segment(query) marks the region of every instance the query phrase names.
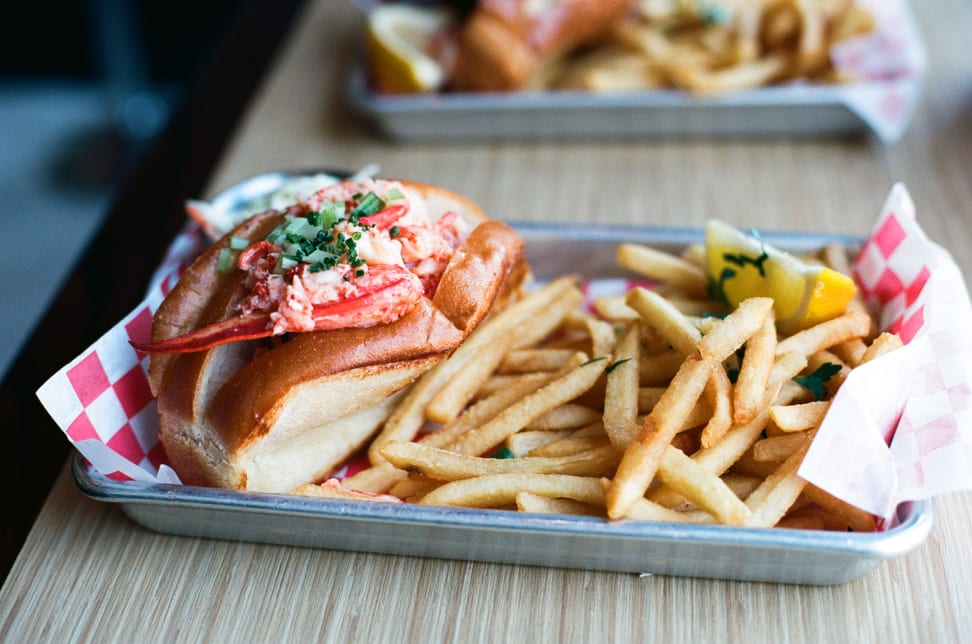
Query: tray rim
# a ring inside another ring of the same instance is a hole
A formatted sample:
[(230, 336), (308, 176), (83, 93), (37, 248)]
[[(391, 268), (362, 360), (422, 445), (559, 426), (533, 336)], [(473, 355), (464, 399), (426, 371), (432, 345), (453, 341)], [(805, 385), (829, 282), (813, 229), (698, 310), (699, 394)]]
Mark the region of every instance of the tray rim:
[(320, 498), (275, 493), (247, 492), (195, 486), (129, 481), (119, 482), (92, 470), (76, 451), (72, 463), (72, 474), (81, 492), (93, 500), (108, 503), (177, 506), (284, 515), (302, 515), (324, 519), (354, 519), (385, 523), (406, 523), (437, 527), (455, 527), (552, 534), (638, 539), (675, 540), (688, 543), (740, 546), (789, 550), (819, 551), (884, 560), (905, 555), (920, 546), (929, 534), (934, 522), (934, 512), (931, 500), (909, 502), (899, 509), (900, 523), (889, 530), (869, 533), (769, 528), (756, 528), (624, 520), (613, 522), (594, 517), (543, 515), (497, 510), (487, 510)]
[[(682, 90), (664, 89), (609, 93), (597, 93), (581, 90), (545, 90), (510, 92), (475, 92), (402, 95), (383, 95), (371, 90), (360, 56), (348, 71), (344, 84), (347, 103), (361, 115), (374, 121), (387, 136), (404, 141), (436, 141), (473, 140), (485, 137), (514, 138), (534, 138), (542, 133), (529, 134), (518, 129), (509, 132), (504, 128), (490, 127), (480, 132), (441, 130), (436, 134), (412, 133), (403, 120), (434, 115), (450, 119), (464, 119), (542, 114), (549, 118), (569, 117), (593, 113), (637, 113), (647, 117), (654, 114), (685, 115), (713, 111), (766, 109), (779, 110), (829, 110), (842, 113), (840, 124), (817, 124), (803, 128), (774, 128), (763, 125), (746, 128), (711, 125), (700, 129), (679, 116), (674, 123), (629, 125), (608, 133), (651, 137), (713, 135), (755, 136), (788, 133), (796, 136), (865, 133), (877, 134), (874, 126), (847, 97), (845, 86), (795, 82), (711, 96), (696, 96)], [(545, 131), (541, 135), (579, 137), (601, 134), (600, 130), (588, 132)], [(880, 87), (881, 81), (858, 81), (857, 87)]]

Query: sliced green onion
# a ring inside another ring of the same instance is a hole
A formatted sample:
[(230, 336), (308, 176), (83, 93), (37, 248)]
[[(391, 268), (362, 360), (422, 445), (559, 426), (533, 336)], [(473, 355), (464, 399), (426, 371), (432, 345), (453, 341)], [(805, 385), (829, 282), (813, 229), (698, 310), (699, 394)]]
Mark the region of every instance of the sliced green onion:
[(344, 217), (345, 208), (343, 203), (325, 202), (321, 204), (320, 214), (321, 218), (319, 225), (323, 228), (327, 229), (331, 227)]
[(234, 260), (234, 253), (228, 248), (224, 247), (219, 251), (217, 268), (218, 272), (224, 274), (230, 271), (233, 267), (235, 263)]
[(301, 235), (305, 225), (307, 223), (306, 219), (288, 216), (286, 223), (284, 224), (283, 233), (290, 235)]
[(374, 192), (370, 192), (362, 198), (351, 214), (352, 219), (359, 217), (371, 215), (376, 213), (384, 209), (384, 202)]

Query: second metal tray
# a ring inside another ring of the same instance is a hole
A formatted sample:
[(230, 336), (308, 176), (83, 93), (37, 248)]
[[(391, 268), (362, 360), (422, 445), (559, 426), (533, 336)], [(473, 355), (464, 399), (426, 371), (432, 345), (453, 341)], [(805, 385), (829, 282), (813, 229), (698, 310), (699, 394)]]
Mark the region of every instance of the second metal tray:
[(383, 134), (402, 141), (422, 141), (638, 137), (651, 138), (698, 136), (834, 136), (867, 133), (871, 127), (847, 100), (840, 86), (800, 85), (769, 87), (721, 96), (703, 98), (672, 90), (603, 94), (579, 91), (410, 95), (380, 95), (371, 90), (361, 64), (350, 71), (347, 87), (348, 101), (357, 111), (371, 120)]

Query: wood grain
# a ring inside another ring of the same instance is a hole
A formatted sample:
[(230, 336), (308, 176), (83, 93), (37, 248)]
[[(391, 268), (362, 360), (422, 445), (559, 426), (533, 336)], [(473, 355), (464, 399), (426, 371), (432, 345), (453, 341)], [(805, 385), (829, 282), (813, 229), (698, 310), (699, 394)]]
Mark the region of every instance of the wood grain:
[[(932, 535), (916, 552), (890, 561), (862, 580), (837, 586), (812, 587), (634, 575), (447, 561), (192, 539), (154, 534), (133, 524), (117, 508), (83, 498), (65, 471), (53, 490), (0, 594), (0, 640), (384, 641), (761, 641), (972, 642), (972, 493), (949, 494), (935, 502), (936, 520)], [(919, 220), (932, 239), (943, 241), (967, 276), (972, 268), (972, 180), (972, 71), (966, 51), (972, 28), (972, 5), (958, 0), (913, 3), (931, 55), (925, 99), (911, 127), (898, 145), (886, 146), (867, 138), (801, 139), (498, 142), (400, 145), (381, 139), (350, 113), (343, 101), (343, 74), (358, 41), (360, 17), (340, 3), (312, 3), (244, 118), (211, 183), (211, 191), (268, 168), (311, 166), (353, 168), (380, 162), (385, 175), (436, 182), (468, 195), (494, 216), (512, 220), (600, 222), (695, 226), (714, 216), (758, 229), (867, 233), (892, 183), (904, 180), (918, 205)]]

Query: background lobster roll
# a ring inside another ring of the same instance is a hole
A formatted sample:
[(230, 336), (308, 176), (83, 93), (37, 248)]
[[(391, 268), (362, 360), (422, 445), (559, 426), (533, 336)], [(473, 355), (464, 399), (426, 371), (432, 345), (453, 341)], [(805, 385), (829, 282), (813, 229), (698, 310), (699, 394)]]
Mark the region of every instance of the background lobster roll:
[(449, 81), (451, 88), (462, 91), (503, 91), (520, 89), (530, 84), (532, 78), (568, 51), (605, 35), (629, 9), (631, 0), (553, 0), (545, 2), (532, 2), (525, 0), (480, 0), (464, 25), (459, 37), (459, 44)]
[(330, 186), (285, 209), (253, 216), (221, 239), (190, 266), (155, 315), (151, 342), (135, 346), (151, 353), (150, 381), (158, 400), (160, 438), (172, 466), (186, 484), (286, 493), (301, 485), (324, 479), (377, 432), (404, 391), (423, 373), (450, 354), (487, 314), (518, 291), (528, 272), (519, 235), (503, 222), (487, 221), (480, 208), (455, 193), (426, 184), (367, 180)]

